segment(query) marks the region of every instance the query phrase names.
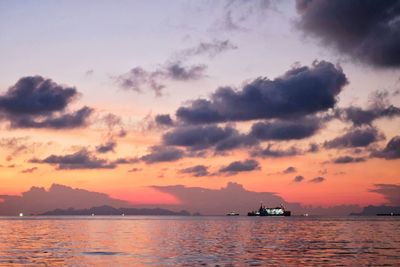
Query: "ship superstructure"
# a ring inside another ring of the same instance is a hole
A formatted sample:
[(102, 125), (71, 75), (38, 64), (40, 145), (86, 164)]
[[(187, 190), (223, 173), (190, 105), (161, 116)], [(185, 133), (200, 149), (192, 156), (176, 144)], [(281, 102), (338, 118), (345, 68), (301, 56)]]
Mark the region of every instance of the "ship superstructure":
[(254, 211), (248, 212), (248, 216), (291, 216), (291, 212), (286, 210), (285, 209), (282, 204), (281, 206), (272, 208), (266, 207), (261, 204), (260, 208), (258, 210)]

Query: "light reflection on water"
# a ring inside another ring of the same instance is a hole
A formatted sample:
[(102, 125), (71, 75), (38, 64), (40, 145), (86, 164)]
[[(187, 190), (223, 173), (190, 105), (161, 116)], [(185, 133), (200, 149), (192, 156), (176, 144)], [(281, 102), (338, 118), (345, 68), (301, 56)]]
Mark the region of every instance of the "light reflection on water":
[(166, 217), (150, 216), (100, 217), (28, 217), (20, 218), (0, 217), (0, 266), (140, 266), (144, 265), (163, 266), (191, 266), (195, 265), (222, 266), (379, 266), (400, 266), (400, 218), (366, 217), (318, 218), (307, 217), (273, 218), (241, 217)]

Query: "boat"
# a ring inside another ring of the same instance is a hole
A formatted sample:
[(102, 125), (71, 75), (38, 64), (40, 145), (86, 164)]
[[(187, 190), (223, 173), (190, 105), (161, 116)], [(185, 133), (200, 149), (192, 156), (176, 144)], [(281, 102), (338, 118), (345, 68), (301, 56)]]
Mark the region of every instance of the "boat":
[(282, 204), (280, 207), (269, 208), (264, 206), (261, 204), (260, 208), (257, 210), (248, 212), (248, 216), (291, 216), (291, 212), (286, 210), (285, 209)]
[(232, 211), (234, 212), (230, 212), (225, 215), (227, 216), (239, 216), (239, 213)]

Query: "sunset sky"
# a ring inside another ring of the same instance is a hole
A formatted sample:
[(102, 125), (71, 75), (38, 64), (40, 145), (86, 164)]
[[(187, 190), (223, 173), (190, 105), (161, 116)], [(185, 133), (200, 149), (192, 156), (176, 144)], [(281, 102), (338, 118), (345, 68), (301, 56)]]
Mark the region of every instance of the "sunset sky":
[(99, 192), (137, 204), (173, 204), (182, 201), (178, 196), (157, 188), (176, 185), (220, 190), (232, 181), (250, 191), (275, 193), (287, 201), (308, 205), (331, 206), (345, 204), (400, 204), (400, 166), (400, 7), (398, 1), (360, 1), (320, 1), (226, 0), (174, 1), (0, 1), (0, 195), (18, 195), (34, 186), (49, 188), (53, 183)]

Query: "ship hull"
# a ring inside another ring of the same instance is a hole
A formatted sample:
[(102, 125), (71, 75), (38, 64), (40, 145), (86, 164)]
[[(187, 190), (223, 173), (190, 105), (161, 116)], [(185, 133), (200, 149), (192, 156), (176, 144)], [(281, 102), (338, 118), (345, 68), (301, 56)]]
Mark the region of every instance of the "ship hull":
[(290, 211), (286, 211), (282, 214), (277, 214), (261, 213), (250, 212), (249, 211), (248, 216), (261, 217), (282, 217), (291, 216), (291, 212)]

